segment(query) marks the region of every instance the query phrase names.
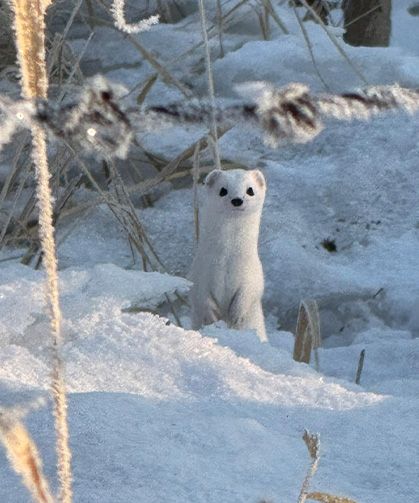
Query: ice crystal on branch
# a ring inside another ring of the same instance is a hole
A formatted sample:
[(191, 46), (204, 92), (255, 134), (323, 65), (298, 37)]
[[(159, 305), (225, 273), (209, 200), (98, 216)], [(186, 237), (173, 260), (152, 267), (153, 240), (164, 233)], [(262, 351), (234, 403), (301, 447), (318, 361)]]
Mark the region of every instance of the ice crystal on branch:
[(87, 81), (79, 96), (70, 103), (62, 105), (43, 99), (13, 101), (0, 95), (0, 147), (9, 142), (13, 134), (20, 128), (28, 128), (32, 122), (36, 122), (57, 138), (62, 139), (74, 148), (81, 151), (111, 157), (125, 158), (135, 131), (152, 131), (178, 123), (209, 124), (214, 112), (216, 124), (244, 122), (259, 126), (264, 131), (266, 143), (274, 147), (280, 144), (308, 142), (324, 129), (324, 121), (330, 118), (340, 120), (366, 120), (377, 114), (398, 109), (412, 114), (419, 109), (419, 90), (403, 88), (397, 85), (368, 87), (351, 93), (313, 95), (306, 85), (295, 83), (279, 89), (268, 83), (258, 82), (241, 85), (238, 90), (247, 102), (231, 106), (212, 108), (210, 104), (198, 101), (151, 107), (143, 111), (137, 107), (124, 110), (120, 101), (126, 90), (121, 86), (111, 83), (101, 76), (97, 76)]
[[(321, 132), (324, 127), (323, 120), (330, 118), (341, 120), (366, 120), (377, 114), (390, 110), (400, 109), (409, 113), (415, 113), (419, 108), (419, 90), (406, 89), (397, 85), (389, 86), (373, 86), (350, 93), (313, 95), (305, 84), (293, 83), (281, 88), (276, 88), (271, 84), (263, 82), (250, 82), (237, 87), (238, 92), (248, 101), (242, 104), (216, 109), (215, 113), (217, 122), (255, 122), (264, 130), (266, 143), (274, 147), (288, 142), (300, 143), (310, 141)], [(166, 115), (170, 121), (193, 123), (208, 121), (210, 114), (210, 108), (204, 104), (198, 105), (194, 104), (175, 104), (163, 107), (154, 107), (149, 110)]]
[(59, 105), (45, 99), (25, 100), (13, 101), (6, 97), (0, 96), (0, 149), (11, 140), (14, 133), (20, 128), (30, 128), (31, 124), (35, 123), (42, 126), (56, 137), (65, 141), (74, 148), (89, 153), (95, 153), (107, 156), (125, 158), (127, 154), (133, 135), (133, 130), (128, 116), (120, 104), (120, 99), (126, 91), (123, 87), (111, 83), (101, 76), (97, 76), (87, 81), (78, 98), (69, 104)]
[(257, 106), (254, 110), (256, 118), (266, 135), (266, 143), (274, 147), (287, 140), (291, 140), (295, 142), (308, 142), (321, 131), (322, 125), (319, 119), (316, 105), (309, 94), (309, 88), (303, 84), (295, 83), (279, 89), (269, 84), (256, 82), (239, 85), (235, 88), (241, 95), (252, 97)]
[(159, 22), (159, 16), (157, 15), (152, 16), (147, 19), (141, 20), (139, 22), (132, 24), (127, 23), (124, 14), (125, 0), (114, 0), (112, 5), (111, 10), (114, 20), (115, 26), (120, 30), (126, 33), (137, 33), (148, 30), (154, 25)]
[(318, 100), (318, 107), (321, 114), (341, 120), (364, 119), (368, 119), (374, 115), (388, 110), (401, 109), (409, 113), (413, 113), (419, 109), (419, 91), (414, 89), (408, 89), (395, 85), (391, 86), (374, 86), (359, 90), (353, 93), (345, 93), (341, 95), (332, 95), (320, 96)]
[(57, 137), (65, 140), (74, 147), (78, 147), (87, 152), (98, 153), (113, 157), (125, 158), (127, 154), (133, 134), (130, 120), (119, 104), (119, 99), (125, 91), (123, 87), (112, 84), (101, 76), (95, 76), (86, 84), (78, 100), (74, 103), (55, 108), (48, 102), (44, 100), (37, 101), (37, 109), (35, 119), (41, 122)]

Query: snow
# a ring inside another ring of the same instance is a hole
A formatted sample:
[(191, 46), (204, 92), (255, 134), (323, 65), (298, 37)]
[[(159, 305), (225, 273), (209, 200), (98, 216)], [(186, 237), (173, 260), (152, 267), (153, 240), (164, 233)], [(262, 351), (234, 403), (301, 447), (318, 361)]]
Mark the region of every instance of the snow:
[[(265, 497), (281, 501), (295, 501), (307, 462), (307, 455), (300, 437), (304, 427), (322, 433), (324, 457), (313, 487), (347, 495), (368, 502), (415, 501), (416, 448), (417, 393), (398, 394), (397, 380), (408, 379), (411, 387), (417, 374), (413, 367), (406, 373), (416, 354), (416, 371), (419, 360), (417, 340), (402, 339), (394, 348), (394, 334), (386, 334), (384, 348), (371, 336), (367, 349), (365, 381), (368, 385), (365, 390), (346, 381), (349, 364), (356, 365), (357, 346), (324, 350), (320, 355), (322, 370), (339, 378), (326, 377), (307, 366), (293, 362), (286, 341), (290, 334), (279, 332), (274, 342), (286, 348), (260, 344), (253, 333), (238, 333), (221, 326), (206, 328), (205, 335), (168, 325), (166, 320), (149, 313), (121, 313), (119, 296), (105, 295), (107, 302), (97, 302), (94, 308), (80, 313), (71, 309), (76, 293), (93, 292), (100, 279), (86, 290), (88, 271), (69, 271), (62, 279), (65, 332), (69, 334), (64, 353), (70, 399), (69, 411), (74, 467), (75, 501), (219, 501), (220, 496), (229, 501), (246, 502)], [(1, 349), (0, 395), (16, 400), (47, 392), (49, 379), (47, 343), (44, 336), (35, 348), (33, 339), (40, 330), (45, 337), (46, 325), (40, 320), (25, 329), (26, 335)], [(52, 424), (49, 410), (43, 409), (28, 416), (27, 424), (39, 445), (49, 477), (53, 479)], [(13, 493), (13, 502), (27, 501), (26, 494), (2, 458), (0, 493), (5, 500)], [(30, 274), (18, 281), (16, 267), (6, 268), (4, 287), (26, 288), (28, 302), (36, 295), (40, 273)], [(150, 303), (149, 289), (153, 276), (146, 283), (145, 272), (140, 274), (137, 290), (126, 291), (126, 299), (141, 298)], [(89, 277), (97, 278), (105, 270), (113, 271), (115, 283), (123, 284), (127, 271), (107, 266)], [(173, 288), (155, 274), (156, 289)], [(386, 391), (366, 391), (377, 380)], [(32, 302), (32, 316), (41, 316), (37, 302)], [(386, 368), (387, 356), (394, 360), (393, 369)]]
[[(169, 274), (143, 272), (122, 228), (104, 204), (62, 220), (57, 231), (61, 298), (75, 496), (75, 502), (233, 502), (296, 502), (309, 460), (301, 435), (305, 428), (320, 433), (322, 459), (311, 489), (344, 495), (362, 503), (417, 503), (419, 388), (419, 186), (417, 117), (393, 114), (365, 123), (329, 123), (324, 132), (310, 144), (271, 150), (263, 144), (259, 132), (238, 125), (220, 139), (222, 158), (263, 170), (268, 186), (259, 245), (266, 278), (264, 304), (270, 343), (262, 345), (254, 332), (230, 330), (221, 322), (197, 332), (189, 330), (189, 309), (180, 300), (190, 288), (187, 276), (194, 250), (192, 191), (186, 184), (155, 192), (152, 206), (137, 208), (137, 214)], [(0, 407), (10, 407), (48, 393), (50, 378), (50, 344), (44, 304), (43, 273), (18, 264), (19, 249), (2, 251), (0, 266)], [(217, 97), (229, 103), (238, 99), (233, 86), (252, 80), (267, 80), (280, 86), (297, 80), (320, 92), (324, 90), (292, 11), (283, 4), (276, 7), (290, 34), (285, 34), (273, 24), (271, 40), (260, 40), (253, 9), (238, 11), (224, 34), (225, 57), (220, 59), (217, 36), (211, 43)], [(399, 83), (418, 88), (419, 44), (418, 18), (406, 14), (411, 0), (397, 0), (393, 6), (393, 30), (390, 48), (353, 48), (342, 43), (340, 27), (331, 30), (369, 83)], [(188, 17), (173, 24), (160, 24), (137, 38), (194, 94), (206, 95), (202, 53), (187, 51), (202, 40), (196, 10), (187, 4)], [(98, 27), (81, 64), (88, 76), (100, 71), (131, 88), (138, 89), (155, 71), (124, 37), (111, 28)], [(320, 305), (323, 345), (318, 351), (320, 370), (292, 360), (297, 308), (303, 298), (315, 298)], [(363, 83), (316, 24), (305, 23), (320, 73), (333, 91), (350, 90)], [(48, 405), (28, 415), (25, 421), (40, 450), (47, 477), (56, 486), (52, 406)], [(142, 144), (168, 160), (205, 133), (205, 128), (176, 128), (137, 135)], [(26, 503), (29, 497), (1, 452), (0, 457), (0, 501)], [(147, 105), (184, 99), (180, 91), (158, 80), (147, 97)], [(85, 42), (81, 23), (68, 41), (77, 55)], [(360, 351), (366, 352), (360, 387), (354, 383)], [(167, 306), (167, 295), (172, 299), (184, 328), (176, 326)], [(321, 243), (328, 239), (336, 244), (337, 252), (328, 252)], [(87, 187), (77, 195), (85, 203), (93, 196)], [(1, 177), (7, 176), (8, 162), (1, 160)], [(136, 90), (128, 96), (127, 103), (135, 103)]]

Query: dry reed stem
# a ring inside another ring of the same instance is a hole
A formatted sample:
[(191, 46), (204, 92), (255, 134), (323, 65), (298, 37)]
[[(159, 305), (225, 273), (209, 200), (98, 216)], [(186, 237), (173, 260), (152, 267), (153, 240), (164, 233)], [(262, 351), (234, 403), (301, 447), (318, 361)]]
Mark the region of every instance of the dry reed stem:
[[(49, 56), (47, 64), (48, 77), (51, 78), (54, 66), (57, 65), (59, 69), (62, 63), (64, 48), (69, 48), (67, 44), (65, 47), (65, 42), (71, 27), (73, 25), (75, 18), (78, 13), (83, 2), (83, 0), (77, 0), (64, 29), (62, 33), (56, 33), (54, 37), (54, 42), (49, 52)], [(77, 62), (68, 61), (66, 66), (69, 66), (69, 72), (74, 74), (77, 70), (80, 76), (81, 72)], [(61, 71), (59, 81), (61, 86)]]
[[(158, 74), (157, 73), (153, 73), (146, 81), (142, 87), (140, 92), (137, 97), (137, 103), (140, 107), (141, 106), (145, 100), (147, 96), (147, 95), (152, 88), (156, 82), (158, 78)], [(129, 94), (131, 94), (132, 90), (131, 90)]]
[(308, 490), (310, 483), (318, 468), (318, 465), (320, 461), (320, 440), (319, 435), (315, 434), (310, 434), (306, 429), (303, 436), (303, 439), (309, 452), (311, 460), (311, 463), (303, 482), (298, 500), (298, 503), (305, 503), (308, 494)]
[(67, 416), (67, 401), (64, 380), (64, 372), (61, 354), (62, 339), (61, 328), (61, 314), (59, 298), (58, 276), (54, 235), (52, 197), (49, 182), (49, 175), (45, 132), (40, 126), (34, 126), (32, 131), (33, 135), (33, 157), (35, 165), (37, 182), (37, 195), (39, 210), (39, 233), (43, 254), (44, 263), (47, 274), (47, 301), (50, 314), (50, 323), (53, 342), (52, 385), (52, 392), (54, 403), (55, 424), (57, 439), (56, 444), (58, 463), (58, 475), (60, 483), (60, 500), (64, 503), (70, 503), (72, 499), (71, 478), (71, 452), (69, 446), (69, 436)]
[(195, 240), (197, 244), (199, 240), (200, 231), (199, 222), (199, 210), (198, 189), (198, 185), (200, 173), (200, 142), (197, 142), (195, 150), (193, 156), (192, 179), (193, 177), (193, 200), (194, 218)]
[(314, 18), (318, 24), (322, 27), (328, 37), (339, 53), (352, 69), (357, 76), (359, 77), (363, 84), (367, 85), (368, 81), (358, 67), (354, 63), (350, 58), (341, 45), (334, 34), (330, 29), (324, 22), (317, 12), (312, 6), (308, 4), (306, 0), (300, 0), (301, 3)]
[(205, 51), (205, 58), (207, 78), (209, 96), (211, 107), (211, 131), (212, 149), (215, 168), (221, 170), (222, 170), (217, 133), (217, 127), (215, 111), (215, 93), (214, 82), (211, 64), (211, 59), (208, 36), (207, 27), (206, 15), (205, 11), (204, 0), (198, 0), (201, 28)]
[(223, 26), (222, 7), (221, 0), (217, 0), (216, 3), (216, 21), (217, 25), (218, 35), (220, 50), (220, 58), (224, 57), (225, 53), (223, 45)]
[(280, 18), (275, 10), (273, 5), (272, 4), (271, 0), (262, 0), (262, 2), (267, 11), (278, 26), (283, 32), (285, 34), (289, 34), (289, 32), (285, 25)]
[[(182, 162), (192, 157), (195, 151), (197, 145), (199, 142), (201, 152), (207, 148), (209, 140), (207, 135), (205, 135), (183, 151), (177, 156), (166, 164), (166, 160), (161, 161), (163, 167), (157, 175), (144, 181), (134, 184), (127, 188), (128, 194), (135, 194), (139, 197), (146, 195), (160, 184), (170, 179), (178, 169)], [(66, 211), (65, 216), (73, 216), (100, 204), (103, 202), (104, 197), (102, 193), (100, 196), (87, 203), (83, 203)], [(218, 128), (217, 134), (220, 139), (233, 126), (229, 125)], [(146, 155), (151, 157), (155, 160), (159, 159), (148, 152)], [(84, 172), (86, 166), (78, 159)], [(75, 152), (70, 146), (70, 150), (75, 154)], [(212, 166), (207, 172), (211, 171), (214, 167)]]
[(312, 349), (316, 349), (321, 346), (320, 321), (318, 307), (316, 300), (303, 300), (300, 304), (298, 315), (293, 357), (295, 361), (309, 363)]
[[(22, 174), (14, 195), (12, 205), (9, 209), (6, 219), (2, 223), (3, 229), (0, 233), (0, 249), (5, 243), (5, 239), (12, 221), (14, 212), (17, 206), (18, 201), (26, 184), (28, 178), (30, 174), (28, 164)], [(24, 147), (23, 142), (19, 147), (10, 172), (7, 177), (0, 194), (0, 210), (1, 210), (6, 197), (13, 186), (17, 175), (20, 170), (18, 165), (18, 161)]]
[(302, 485), (298, 500), (298, 503), (304, 503), (308, 500), (313, 500), (325, 503), (357, 503), (349, 498), (332, 495), (328, 493), (318, 492), (313, 492), (309, 493), (308, 490), (313, 477), (317, 471), (320, 460), (320, 438), (318, 434), (310, 434), (306, 429), (303, 435), (303, 439), (307, 447), (311, 459), (311, 463), (309, 467)]
[[(130, 33), (126, 33), (125, 37), (134, 47), (148, 62), (157, 72), (165, 83), (170, 86), (171, 85), (175, 87), (186, 97), (193, 98), (193, 92), (184, 85), (173, 75), (167, 69), (165, 64), (160, 63), (154, 55), (150, 52)], [(101, 0), (97, 1), (103, 8), (107, 12), (113, 17), (112, 9), (107, 4)], [(109, 24), (105, 23), (105, 25), (115, 29), (117, 29), (114, 24)]]
[(307, 499), (310, 500), (319, 501), (323, 503), (357, 503), (353, 500), (345, 497), (341, 497), (333, 495), (326, 493), (318, 492), (315, 492), (307, 494)]
[(30, 98), (39, 97), (46, 98), (48, 85), (45, 63), (45, 26), (44, 17), (46, 9), (50, 5), (50, 0), (11, 0), (12, 8), (14, 12), (14, 25), (16, 41), (18, 62), (22, 76), (22, 90), (25, 98)]
[[(52, 370), (52, 394), (54, 402), (54, 411), (56, 434), (57, 465), (60, 488), (59, 500), (63, 503), (71, 503), (72, 498), (71, 477), (71, 452), (69, 446), (69, 437), (67, 417), (67, 400), (64, 381), (63, 364), (60, 353), (62, 342), (57, 265), (53, 223), (53, 209), (51, 189), (49, 183), (50, 175), (48, 167), (46, 134), (44, 129), (37, 125), (32, 125), (32, 157), (35, 165), (37, 186), (36, 190), (39, 209), (39, 234), (42, 246), (47, 277), (46, 288), (47, 303), (49, 311), (53, 353)], [(23, 96), (28, 99), (47, 97), (48, 84), (45, 51), (45, 13), (50, 0), (10, 0), (14, 14), (14, 24), (19, 65), (21, 70)]]
[(48, 483), (43, 473), (41, 462), (36, 445), (23, 425), (18, 421), (14, 421), (6, 417), (0, 413), (0, 438), (6, 449), (8, 459), (15, 472), (20, 475), (24, 484), (27, 488), (36, 502), (41, 503), (52, 503), (53, 501)]
[(315, 58), (312, 44), (305, 26), (298, 12), (296, 5), (295, 0), (293, 0), (292, 5), (293, 10), (296, 18), (299, 25), (305, 41), (312, 61), (314, 70), (322, 83), (325, 89), (330, 92), (330, 88), (323, 77), (320, 71)]
[(356, 373), (355, 382), (358, 385), (360, 385), (361, 377), (363, 369), (365, 356), (365, 349), (362, 349), (360, 353), (357, 369)]
[[(166, 272), (168, 271), (160, 259), (147, 235), (147, 234), (137, 214), (126, 187), (113, 161), (109, 160), (110, 181), (113, 188), (113, 194), (109, 192), (104, 192), (100, 187), (86, 165), (79, 159), (80, 166), (92, 185), (102, 196), (108, 207), (118, 221), (127, 233), (130, 242), (140, 254), (143, 264), (143, 270), (147, 271), (147, 264), (149, 264), (152, 270), (162, 270)], [(182, 325), (173, 303), (169, 296), (165, 294), (170, 309), (178, 325), (182, 328)], [(175, 294), (178, 299), (184, 302), (180, 295)], [(74, 152), (71, 146), (67, 146)], [(148, 254), (146, 248), (148, 249)]]
[[(82, 180), (82, 175), (80, 174), (79, 176), (72, 179), (67, 185), (62, 195), (57, 199), (56, 204), (54, 209), (53, 220), (53, 224), (55, 227), (66, 205), (79, 186)], [(40, 247), (40, 243), (33, 243), (32, 245), (22, 258), (21, 263), (24, 264), (30, 264), (33, 258), (38, 252)], [(35, 265), (35, 269), (38, 269), (41, 264), (43, 258), (43, 254), (42, 250)]]
[[(67, 143), (67, 146), (77, 159), (80, 167), (96, 191), (100, 194), (101, 202), (105, 202), (112, 213), (127, 233), (130, 241), (138, 251), (143, 263), (143, 269), (147, 271), (147, 264), (154, 268), (152, 260), (153, 258), (157, 265), (165, 269), (147, 236), (145, 230), (136, 213), (133, 205), (129, 196), (128, 191), (116, 169), (114, 164), (110, 161), (109, 166), (112, 176), (112, 180), (114, 193), (103, 191), (85, 163), (80, 159), (72, 146)], [(148, 247), (150, 254), (146, 254), (146, 246)]]

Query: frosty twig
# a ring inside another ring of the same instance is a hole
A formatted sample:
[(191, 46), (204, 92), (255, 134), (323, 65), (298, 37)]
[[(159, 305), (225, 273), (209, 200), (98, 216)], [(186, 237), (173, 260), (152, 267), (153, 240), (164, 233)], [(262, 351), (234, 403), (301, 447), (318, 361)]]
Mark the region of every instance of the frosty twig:
[(198, 0), (202, 34), (205, 50), (205, 55), (206, 69), (210, 102), (211, 128), (212, 148), (213, 152), (214, 164), (217, 169), (222, 169), (217, 134), (217, 124), (215, 110), (215, 95), (214, 82), (211, 64), (211, 58), (209, 46), (204, 0)]
[(258, 126), (263, 130), (265, 142), (272, 147), (288, 143), (303, 143), (313, 140), (324, 128), (324, 122), (329, 119), (342, 120), (367, 120), (376, 115), (392, 110), (399, 110), (409, 113), (414, 113), (419, 110), (419, 90), (404, 88), (397, 85), (385, 86), (372, 86), (349, 93), (337, 94), (312, 94), (307, 86), (295, 82), (280, 89), (266, 82), (253, 82), (240, 85), (237, 89), (244, 99), (241, 104), (215, 107), (210, 103), (192, 101), (152, 107), (143, 110), (138, 107), (126, 109), (121, 104), (123, 88), (110, 82), (100, 75), (87, 81), (79, 96), (69, 104), (59, 105), (45, 99), (23, 100), (14, 102), (0, 95), (0, 123), (2, 130), (0, 137), (0, 148), (9, 141), (18, 128), (30, 128), (32, 123), (36, 123), (51, 133), (87, 153), (95, 153), (104, 156), (126, 158), (135, 131), (144, 132), (176, 124), (216, 124), (223, 127), (227, 124), (231, 127), (238, 123), (247, 123)]
[(8, 459), (15, 472), (20, 475), (24, 484), (32, 495), (34, 501), (38, 503), (52, 503), (53, 501), (48, 482), (43, 473), (42, 466), (37, 447), (28, 432), (20, 421), (19, 412), (15, 415), (13, 411), (0, 411), (0, 440), (5, 447)]
[[(407, 89), (397, 85), (387, 86), (371, 86), (351, 93), (337, 94), (311, 94), (308, 87), (299, 83), (293, 83), (281, 88), (277, 88), (271, 84), (263, 82), (252, 82), (237, 86), (237, 91), (248, 100), (243, 104), (216, 109), (215, 115), (218, 121), (243, 122), (252, 122), (259, 125), (265, 133), (265, 142), (273, 147), (286, 143), (303, 143), (311, 140), (323, 130), (325, 119), (331, 118), (339, 120), (366, 120), (377, 114), (390, 110), (402, 110), (409, 113), (415, 113), (419, 108), (419, 90)], [(201, 104), (175, 104), (164, 107), (154, 107), (150, 110), (166, 115), (172, 121), (191, 123), (209, 120), (211, 111), (209, 106)]]
[[(69, 446), (69, 434), (67, 416), (67, 401), (64, 376), (63, 362), (61, 356), (62, 337), (61, 328), (61, 312), (59, 299), (58, 276), (53, 221), (53, 207), (48, 164), (46, 131), (38, 121), (31, 120), (28, 125), (32, 134), (32, 158), (35, 166), (36, 192), (39, 210), (39, 233), (42, 247), (47, 278), (46, 285), (46, 296), (49, 313), (53, 356), (51, 378), (51, 392), (54, 402), (54, 409), (56, 436), (57, 466), (60, 486), (59, 502), (64, 503), (72, 503), (71, 452)], [(14, 15), (14, 26), (19, 64), (22, 76), (22, 89), (24, 98), (32, 103), (47, 99), (48, 81), (45, 52), (45, 18), (46, 10), (50, 3), (49, 0), (12, 0), (11, 5)], [(19, 121), (25, 117), (21, 110), (14, 115)], [(36, 111), (33, 116), (40, 115)]]
[(114, 0), (111, 9), (115, 24), (116, 27), (122, 31), (128, 33), (137, 33), (148, 30), (154, 25), (158, 23), (159, 19), (159, 15), (150, 16), (149, 18), (141, 20), (139, 22), (132, 24), (127, 23), (124, 14), (125, 0)]

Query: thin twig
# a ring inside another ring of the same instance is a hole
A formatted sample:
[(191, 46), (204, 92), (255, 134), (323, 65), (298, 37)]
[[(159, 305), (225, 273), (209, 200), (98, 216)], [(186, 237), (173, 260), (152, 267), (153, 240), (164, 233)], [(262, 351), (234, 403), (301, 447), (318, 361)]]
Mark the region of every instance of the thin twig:
[(293, 0), (292, 5), (293, 10), (295, 15), (298, 22), (304, 38), (310, 54), (314, 69), (324, 87), (327, 91), (331, 91), (328, 85), (321, 74), (314, 56), (313, 48), (311, 42), (304, 24), (301, 19), (295, 4), (295, 0)]
[(303, 5), (313, 16), (319, 24), (323, 29), (333, 44), (341, 55), (346, 61), (363, 83), (367, 85), (368, 82), (364, 75), (348, 56), (339, 43), (336, 38), (336, 37), (329, 28), (323, 21), (316, 11), (308, 4), (306, 0), (299, 0)]
[(201, 147), (199, 142), (197, 142), (195, 150), (193, 156), (193, 167), (192, 171), (193, 175), (193, 199), (194, 217), (195, 235), (195, 239), (197, 243), (199, 240), (199, 212), (198, 189), (198, 183), (200, 175), (200, 155), (199, 157)]
[(361, 380), (361, 376), (363, 369), (364, 362), (365, 356), (365, 349), (363, 349), (360, 353), (357, 370), (355, 379), (355, 383), (358, 385), (359, 385)]
[(216, 169), (222, 169), (220, 157), (217, 133), (217, 126), (215, 114), (215, 98), (214, 83), (211, 65), (211, 58), (208, 39), (206, 18), (204, 0), (198, 0), (200, 16), (202, 36), (204, 42), (207, 78), (208, 82), (208, 88), (211, 106), (211, 134), (213, 142), (212, 149), (214, 158), (214, 162)]

